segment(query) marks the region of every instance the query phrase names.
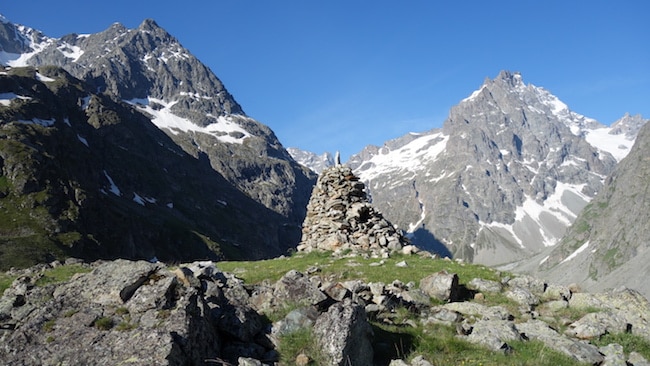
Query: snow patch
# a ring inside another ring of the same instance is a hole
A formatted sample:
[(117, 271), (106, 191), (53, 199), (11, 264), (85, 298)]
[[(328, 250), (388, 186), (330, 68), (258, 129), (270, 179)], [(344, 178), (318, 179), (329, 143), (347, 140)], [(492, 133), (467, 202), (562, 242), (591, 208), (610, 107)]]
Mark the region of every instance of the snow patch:
[(78, 134), (77, 133), (77, 137), (79, 141), (88, 147), (89, 147), (88, 141), (83, 137)]
[(580, 253), (586, 249), (587, 249), (589, 245), (589, 241), (587, 241), (561, 262), (559, 263), (561, 264), (569, 261), (573, 259)]
[(45, 76), (37, 72), (36, 75), (36, 79), (42, 82), (54, 82), (55, 80), (55, 79)]
[(413, 233), (421, 226), (424, 221), (426, 217), (426, 207), (420, 198), (418, 198), (419, 203), (421, 211), (420, 217), (418, 221), (414, 223), (409, 223), (409, 227), (407, 231), (407, 233)]
[[(252, 135), (239, 125), (233, 116), (213, 116), (208, 114), (207, 116), (215, 119), (217, 121), (204, 127), (195, 124), (188, 119), (177, 116), (170, 110), (177, 101), (169, 103), (159, 99), (149, 97), (145, 99), (133, 99), (125, 102), (133, 105), (153, 116), (152, 121), (159, 129), (166, 129), (176, 136), (180, 131), (185, 132), (192, 131), (212, 135), (222, 142), (229, 143), (242, 144), (245, 138), (249, 137)], [(155, 109), (151, 107), (150, 103), (160, 104), (163, 108), (159, 109)], [(234, 115), (238, 118), (249, 118), (244, 116)]]
[(136, 193), (134, 191), (134, 194), (133, 201), (143, 206), (145, 206), (145, 202), (143, 198)]
[(109, 191), (117, 196), (121, 196), (121, 192), (119, 188), (114, 182), (112, 178), (108, 175), (108, 173), (104, 170), (103, 172), (105, 176), (109, 182), (110, 186)]
[(382, 148), (379, 154), (373, 156), (367, 163), (371, 168), (363, 171), (357, 172), (361, 179), (368, 182), (377, 177), (385, 174), (389, 174), (393, 175), (398, 174), (412, 173), (423, 169), (426, 162), (435, 160), (445, 149), (449, 137), (439, 132), (434, 134), (423, 135), (411, 141), (407, 144), (395, 150), (390, 150), (387, 148)]
[(472, 100), (476, 98), (483, 90), (487, 86), (483, 85), (482, 87), (477, 90), (476, 90), (468, 97), (461, 100), (461, 102), (467, 102)]
[(83, 54), (84, 52), (80, 47), (66, 43), (65, 43), (56, 48), (67, 58), (72, 59), (72, 62), (76, 62)]
[(81, 108), (82, 110), (86, 110), (88, 108), (91, 98), (91, 96), (89, 95), (83, 98), (82, 99), (82, 104)]
[(586, 138), (587, 142), (598, 149), (609, 153), (618, 161), (620, 161), (627, 156), (635, 140), (630, 140), (623, 134), (614, 135), (610, 133), (612, 129), (608, 127), (596, 129), (587, 131)]
[(31, 97), (18, 95), (10, 92), (11, 93), (0, 93), (0, 105), (6, 106), (10, 105), (12, 100), (17, 99), (25, 100), (29, 100), (33, 99)]

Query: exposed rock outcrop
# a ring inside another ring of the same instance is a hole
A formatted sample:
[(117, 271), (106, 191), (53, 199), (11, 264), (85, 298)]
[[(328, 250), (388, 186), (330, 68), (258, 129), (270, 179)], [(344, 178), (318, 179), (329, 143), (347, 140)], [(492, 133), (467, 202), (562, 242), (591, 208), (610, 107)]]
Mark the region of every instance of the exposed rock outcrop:
[[(136, 365), (190, 365), (211, 363), (235, 365), (278, 365), (282, 357), (277, 350), (298, 330), (308, 330), (320, 352), (319, 359), (301, 353), (295, 361), (298, 365), (313, 362), (330, 365), (410, 365), (404, 360), (382, 359), (383, 343), (377, 343), (370, 323), (404, 327), (422, 327), (425, 332), (456, 328), (458, 338), (501, 353), (516, 354), (517, 341), (535, 340), (580, 362), (596, 365), (621, 361), (636, 365), (648, 364), (642, 356), (615, 343), (605, 345), (594, 342), (607, 333), (632, 333), (650, 342), (650, 302), (635, 291), (624, 289), (599, 294), (575, 293), (564, 287), (545, 283), (532, 277), (503, 277), (498, 281), (477, 278), (466, 282), (484, 290), (461, 291), (450, 303), (448, 299), (432, 299), (424, 286), (396, 280), (389, 284), (356, 280), (339, 280), (313, 272), (311, 277), (292, 269), (277, 281), (248, 285), (233, 275), (219, 270), (213, 262), (196, 262), (173, 267), (159, 263), (119, 261), (84, 264), (74, 260), (68, 263), (76, 273), (68, 282), (42, 285), (54, 263), (7, 273), (16, 279), (0, 298), (0, 357), (5, 365), (65, 364), (70, 365), (111, 365), (125, 363)], [(492, 305), (484, 299), (496, 296), (504, 298), (516, 288), (538, 298), (538, 304), (520, 303), (515, 299), (504, 305)], [(411, 357), (410, 366), (432, 365), (425, 356)], [(434, 277), (452, 278), (452, 283), (457, 283), (457, 273), (434, 273)], [(274, 322), (269, 322), (267, 315), (287, 314)], [(579, 316), (567, 319), (567, 308)], [(567, 326), (566, 331), (559, 331), (558, 323)]]
[(324, 170), (319, 177), (307, 207), (307, 214), (303, 225), (301, 242), (298, 246), (297, 250), (308, 252), (314, 250), (334, 251), (339, 253), (349, 251), (364, 251), (376, 256), (387, 255), (391, 252), (400, 250), (409, 243), (399, 230), (386, 220), (381, 213), (374, 209), (367, 199), (364, 183), (355, 176), (349, 167), (342, 165), (336, 165)]

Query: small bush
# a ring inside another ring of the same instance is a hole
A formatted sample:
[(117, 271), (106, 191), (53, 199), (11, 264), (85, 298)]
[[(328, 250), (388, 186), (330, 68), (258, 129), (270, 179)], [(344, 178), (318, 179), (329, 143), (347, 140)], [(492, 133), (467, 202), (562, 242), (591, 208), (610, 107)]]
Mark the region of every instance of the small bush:
[(113, 320), (109, 317), (101, 317), (95, 321), (94, 325), (97, 329), (104, 330), (110, 330), (113, 326), (114, 325)]
[(54, 330), (54, 326), (56, 325), (56, 321), (55, 319), (51, 319), (46, 322), (45, 322), (43, 326), (43, 330), (46, 332), (50, 332)]
[(127, 321), (122, 321), (124, 322), (121, 322), (117, 325), (116, 330), (121, 331), (126, 331), (131, 330), (137, 327), (137, 325)]
[(78, 312), (78, 310), (74, 309), (70, 310), (69, 310), (64, 313), (64, 317), (66, 317), (67, 318), (72, 316)]

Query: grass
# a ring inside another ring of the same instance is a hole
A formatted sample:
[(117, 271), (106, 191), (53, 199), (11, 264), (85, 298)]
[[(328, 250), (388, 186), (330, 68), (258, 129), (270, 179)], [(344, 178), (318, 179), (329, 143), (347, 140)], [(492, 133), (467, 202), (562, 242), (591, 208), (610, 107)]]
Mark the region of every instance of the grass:
[(605, 346), (612, 343), (616, 343), (623, 346), (624, 351), (628, 356), (630, 351), (635, 351), (642, 355), (645, 359), (650, 359), (650, 342), (644, 338), (640, 336), (629, 333), (616, 333), (612, 334), (606, 334), (602, 336), (597, 340), (591, 342), (598, 346)]
[[(490, 280), (499, 280), (500, 276), (497, 271), (480, 265), (468, 265), (454, 261), (440, 260), (434, 260), (417, 256), (408, 256), (396, 255), (390, 258), (381, 260), (377, 259), (357, 257), (335, 258), (328, 252), (313, 252), (308, 254), (298, 253), (290, 257), (250, 262), (237, 262), (225, 261), (218, 264), (220, 269), (235, 274), (249, 284), (256, 284), (266, 280), (274, 282), (278, 280), (291, 269), (305, 273), (309, 267), (318, 267), (322, 277), (335, 279), (341, 281), (357, 279), (367, 282), (377, 282), (390, 283), (397, 280), (407, 283), (412, 281), (417, 284), (423, 278), (430, 274), (445, 270), (451, 273), (463, 273), (459, 283), (464, 284), (474, 278), (478, 277)], [(408, 267), (396, 267), (397, 262), (407, 261)], [(382, 265), (374, 266), (370, 265), (382, 261)]]
[(9, 276), (7, 274), (3, 273), (0, 272), (0, 295), (2, 295), (7, 288), (9, 288), (15, 279), (15, 277)]
[(90, 269), (76, 264), (74, 265), (63, 265), (48, 269), (44, 272), (43, 276), (36, 281), (36, 286), (44, 286), (50, 284), (65, 282), (71, 279), (74, 274), (81, 273), (85, 273), (90, 271)]
[(315, 339), (311, 329), (304, 328), (282, 337), (278, 350), (280, 357), (280, 365), (294, 365), (298, 355), (303, 354), (307, 355), (310, 359), (310, 365), (324, 365), (325, 363), (319, 347)]
[(43, 326), (43, 330), (46, 332), (50, 332), (54, 330), (54, 326), (56, 325), (56, 321), (55, 319), (51, 319), (47, 321), (46, 321)]
[[(436, 325), (422, 326), (416, 314), (397, 308), (393, 326), (377, 320), (370, 320), (375, 335), (373, 345), (377, 365), (387, 365), (390, 359), (402, 358), (409, 361), (418, 354), (436, 365), (564, 365), (579, 365), (576, 361), (569, 357), (547, 348), (543, 343), (535, 341), (525, 341), (512, 342), (513, 353), (509, 355), (493, 352), (481, 346), (471, 344), (457, 337), (455, 327)], [(442, 270), (458, 274), (461, 286), (477, 277), (500, 282), (502, 274), (488, 267), (460, 263), (453, 261), (398, 255), (384, 260), (358, 257), (335, 258), (329, 253), (297, 253), (290, 257), (250, 262), (219, 262), (219, 269), (235, 274), (250, 284), (257, 284), (265, 280), (276, 281), (292, 268), (306, 274), (308, 268), (318, 267), (320, 277), (341, 281), (357, 279), (367, 282), (377, 282), (390, 283), (396, 279), (406, 283), (413, 281), (417, 285), (422, 278)], [(322, 359), (310, 329), (304, 329), (281, 338), (279, 350), (282, 365), (294, 364), (296, 356), (303, 352), (312, 359), (312, 364), (316, 365)], [(487, 306), (501, 305), (514, 314), (518, 314), (517, 305), (502, 294), (488, 294), (479, 302)], [(406, 261), (408, 267), (397, 267), (396, 263)], [(410, 319), (415, 327), (403, 325)], [(382, 265), (370, 266), (381, 261)]]
[(103, 330), (109, 330), (113, 328), (114, 324), (113, 320), (109, 317), (100, 317), (94, 322), (94, 326), (98, 329)]

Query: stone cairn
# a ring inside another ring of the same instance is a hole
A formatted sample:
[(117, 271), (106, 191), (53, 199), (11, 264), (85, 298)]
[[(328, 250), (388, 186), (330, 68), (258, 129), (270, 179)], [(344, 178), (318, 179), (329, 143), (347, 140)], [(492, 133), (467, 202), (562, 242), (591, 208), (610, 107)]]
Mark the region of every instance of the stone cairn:
[(410, 246), (407, 238), (378, 212), (371, 205), (368, 201), (365, 190), (365, 185), (354, 175), (349, 167), (338, 164), (323, 171), (318, 179), (311, 196), (302, 230), (302, 239), (297, 249), (301, 251), (309, 252), (315, 250), (332, 251), (336, 254), (344, 254), (348, 252), (363, 252), (373, 256), (387, 257), (391, 252), (399, 251), (406, 246)]

